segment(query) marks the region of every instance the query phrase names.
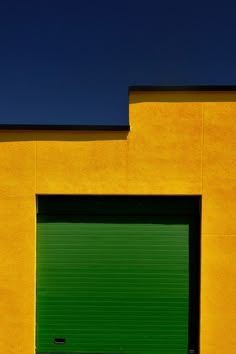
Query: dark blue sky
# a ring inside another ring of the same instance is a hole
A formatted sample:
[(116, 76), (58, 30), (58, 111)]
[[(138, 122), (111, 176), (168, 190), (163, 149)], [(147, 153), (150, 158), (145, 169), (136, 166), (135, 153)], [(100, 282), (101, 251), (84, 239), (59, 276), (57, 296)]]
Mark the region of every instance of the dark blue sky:
[(49, 124), (97, 124), (120, 125), (128, 123), (128, 85), (169, 85), (236, 84), (236, 4), (224, 2), (194, 1), (122, 0), (116, 1), (90, 0), (60, 0), (20, 1), (1, 1), (0, 8), (0, 123)]

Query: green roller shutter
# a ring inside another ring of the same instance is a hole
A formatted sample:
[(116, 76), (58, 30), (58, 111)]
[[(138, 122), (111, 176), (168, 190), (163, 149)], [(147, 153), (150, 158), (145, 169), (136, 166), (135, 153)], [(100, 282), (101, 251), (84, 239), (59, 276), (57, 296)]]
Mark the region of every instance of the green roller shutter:
[(37, 353), (91, 353), (168, 354), (188, 354), (189, 302), (189, 235), (192, 215), (158, 215), (150, 208), (142, 211), (142, 206), (135, 216), (135, 206), (130, 213), (129, 206), (123, 204), (123, 210), (117, 208), (115, 199), (97, 212), (93, 205), (89, 214), (89, 205), (84, 207), (86, 212), (79, 211), (66, 213), (44, 213), (38, 215), (37, 235)]

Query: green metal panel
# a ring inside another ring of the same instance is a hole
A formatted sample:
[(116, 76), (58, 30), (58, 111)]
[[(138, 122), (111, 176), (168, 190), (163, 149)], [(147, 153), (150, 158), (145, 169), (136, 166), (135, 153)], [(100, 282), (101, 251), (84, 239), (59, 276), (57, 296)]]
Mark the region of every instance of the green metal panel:
[[(145, 354), (187, 354), (188, 349), (189, 239), (190, 216), (131, 215), (127, 216), (115, 215), (40, 215), (38, 219), (37, 234), (37, 353), (116, 353)], [(54, 344), (54, 338), (65, 339), (65, 344)]]

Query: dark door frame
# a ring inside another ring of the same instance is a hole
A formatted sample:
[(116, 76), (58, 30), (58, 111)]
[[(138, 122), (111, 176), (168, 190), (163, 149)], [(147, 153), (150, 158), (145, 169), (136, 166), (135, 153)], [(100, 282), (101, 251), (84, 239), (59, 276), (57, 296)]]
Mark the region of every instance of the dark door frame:
[[(201, 211), (202, 199), (200, 195), (182, 196), (167, 195), (169, 196), (157, 195), (148, 196), (144, 195), (37, 195), (37, 212), (38, 216), (48, 214), (52, 215), (78, 213), (86, 214), (91, 211), (91, 205), (97, 215), (103, 215), (112, 212), (109, 203), (117, 202), (118, 206), (114, 214), (123, 215), (124, 213), (122, 206), (124, 202), (130, 204), (129, 213), (135, 215), (186, 215), (191, 216), (189, 238), (189, 305), (188, 328), (188, 354), (199, 354), (200, 313), (200, 276), (201, 242)], [(37, 353), (40, 354), (50, 354), (48, 353)], [(80, 353), (72, 353), (75, 354), (82, 354)]]

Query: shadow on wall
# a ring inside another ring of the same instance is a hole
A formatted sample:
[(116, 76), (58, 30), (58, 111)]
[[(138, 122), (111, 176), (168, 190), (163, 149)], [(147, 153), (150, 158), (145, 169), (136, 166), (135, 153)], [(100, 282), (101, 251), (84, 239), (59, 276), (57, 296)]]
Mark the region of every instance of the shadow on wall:
[(190, 102), (207, 102), (211, 103), (216, 102), (236, 102), (236, 97), (235, 92), (223, 91), (152, 91), (129, 91), (129, 104), (135, 104), (139, 103), (152, 102), (156, 103), (161, 102), (169, 102), (169, 103), (173, 102), (177, 103)]
[(30, 130), (29, 131), (25, 130), (0, 130), (0, 143), (15, 141), (79, 141), (94, 141), (117, 140), (126, 140), (128, 136), (129, 131), (85, 131), (81, 130), (65, 131), (58, 131), (54, 130), (50, 131)]

